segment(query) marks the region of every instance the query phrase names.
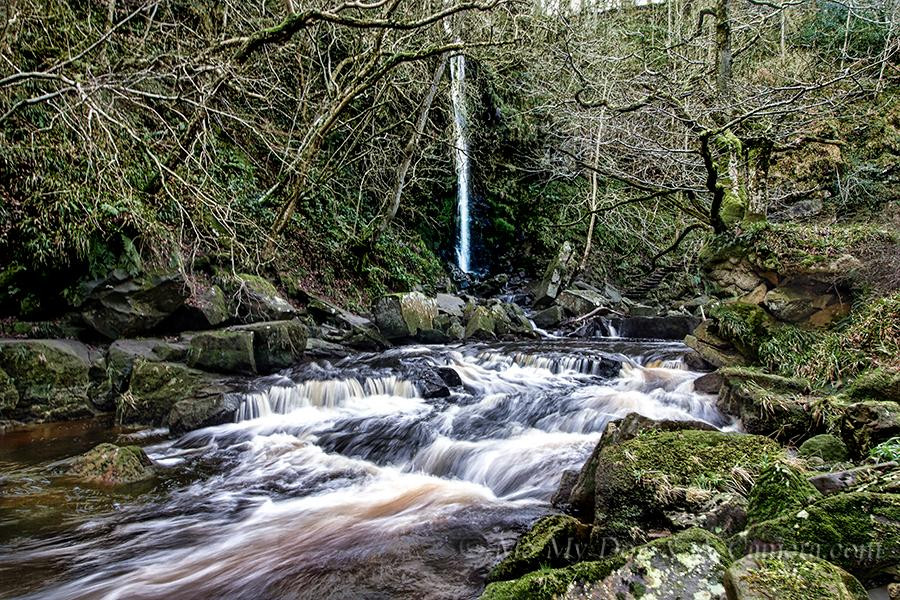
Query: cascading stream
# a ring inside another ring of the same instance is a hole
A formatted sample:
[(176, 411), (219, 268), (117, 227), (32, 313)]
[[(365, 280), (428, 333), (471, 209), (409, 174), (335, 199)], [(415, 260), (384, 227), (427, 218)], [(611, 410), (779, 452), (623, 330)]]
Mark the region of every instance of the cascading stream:
[[(0, 597), (169, 599), (207, 597), (294, 598), (474, 598), (480, 593), (482, 574), (510, 548), (519, 532), (549, 510), (549, 501), (564, 470), (581, 468), (610, 420), (636, 411), (653, 418), (701, 419), (721, 428), (732, 424), (715, 409), (714, 397), (693, 392), (694, 374), (680, 361), (684, 346), (662, 343), (634, 345), (619, 340), (602, 343), (547, 342), (496, 346), (405, 347), (378, 354), (359, 354), (332, 364), (310, 364), (273, 378), (260, 379), (258, 390), (244, 395), (234, 423), (192, 432), (179, 439), (146, 448), (164, 474), (156, 490), (120, 500), (114, 510), (59, 520), (41, 534), (0, 541)], [(450, 397), (425, 399), (419, 381), (429, 370), (451, 367), (463, 383)]]

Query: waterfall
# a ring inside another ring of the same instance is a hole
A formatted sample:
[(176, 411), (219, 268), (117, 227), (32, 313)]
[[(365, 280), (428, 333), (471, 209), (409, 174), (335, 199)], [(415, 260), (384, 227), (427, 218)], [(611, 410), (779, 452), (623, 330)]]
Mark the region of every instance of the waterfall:
[(454, 153), (457, 175), (458, 237), (456, 252), (457, 258), (457, 264), (460, 270), (466, 273), (470, 273), (470, 231), (471, 227), (469, 211), (470, 193), (470, 162), (466, 126), (465, 87), (465, 55), (457, 54), (450, 58), (451, 88), (451, 101), (454, 119)]

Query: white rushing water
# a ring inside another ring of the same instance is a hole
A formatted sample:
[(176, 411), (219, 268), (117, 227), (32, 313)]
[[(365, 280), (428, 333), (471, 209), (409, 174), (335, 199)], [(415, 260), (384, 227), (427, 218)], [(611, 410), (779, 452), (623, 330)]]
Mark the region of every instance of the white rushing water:
[(466, 62), (464, 54), (457, 54), (450, 57), (450, 68), (451, 80), (450, 91), (454, 125), (454, 154), (457, 176), (457, 196), (458, 238), (456, 251), (457, 265), (465, 274), (471, 272), (471, 233), (470, 210), (470, 160), (467, 133), (466, 97), (465, 84)]
[[(91, 517), (49, 536), (22, 538), (0, 548), (0, 597), (148, 599), (152, 598), (453, 599), (478, 597), (486, 570), (510, 549), (519, 532), (545, 513), (564, 470), (581, 468), (610, 420), (635, 411), (654, 418), (701, 419), (720, 427), (731, 425), (715, 408), (714, 397), (693, 392), (696, 374), (686, 370), (680, 359), (682, 345), (659, 343), (630, 346), (625, 342), (571, 344), (556, 341), (502, 346), (414, 347), (308, 365), (259, 381), (258, 390), (245, 395), (232, 424), (204, 429), (146, 449), (164, 474), (155, 491), (121, 502), (114, 512)], [(446, 398), (422, 398), (428, 376), (441, 368), (453, 369), (463, 384)]]

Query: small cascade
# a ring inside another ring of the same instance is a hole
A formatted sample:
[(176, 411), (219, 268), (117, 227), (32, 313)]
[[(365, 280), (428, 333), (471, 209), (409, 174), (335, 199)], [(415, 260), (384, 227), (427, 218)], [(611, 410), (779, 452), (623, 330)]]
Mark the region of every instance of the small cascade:
[(394, 376), (367, 378), (361, 381), (354, 378), (327, 380), (311, 380), (288, 386), (273, 386), (264, 391), (245, 394), (235, 416), (235, 421), (239, 422), (279, 414), (286, 414), (303, 407), (336, 408), (344, 407), (349, 400), (377, 396), (392, 396), (404, 398), (418, 398), (418, 390), (414, 384)]
[(508, 368), (514, 364), (523, 367), (548, 370), (555, 375), (567, 373), (578, 373), (586, 375), (597, 375), (612, 376), (619, 366), (614, 361), (600, 357), (577, 355), (545, 355), (523, 352), (515, 352), (506, 354), (495, 351), (483, 351), (475, 357), (487, 368)]
[(470, 198), (470, 161), (467, 134), (465, 79), (465, 71), (466, 63), (464, 54), (456, 54), (450, 58), (450, 65), (451, 83), (450, 92), (454, 123), (454, 153), (457, 175), (458, 239), (456, 251), (457, 265), (462, 272), (467, 273), (471, 272), (471, 245)]

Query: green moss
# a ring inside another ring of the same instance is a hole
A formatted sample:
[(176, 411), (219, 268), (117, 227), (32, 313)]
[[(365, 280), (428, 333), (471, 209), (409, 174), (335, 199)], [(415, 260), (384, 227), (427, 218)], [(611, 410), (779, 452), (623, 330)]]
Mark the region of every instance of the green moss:
[(741, 353), (752, 360), (758, 360), (760, 346), (776, 331), (777, 325), (774, 319), (760, 306), (741, 303), (730, 303), (721, 305), (714, 310), (712, 314), (718, 321), (718, 327), (721, 337), (735, 345)]
[(821, 434), (812, 437), (804, 442), (798, 449), (798, 454), (802, 457), (818, 457), (828, 464), (832, 464), (848, 460), (849, 455), (847, 448), (843, 441), (834, 435), (830, 434)]
[(539, 568), (543, 565), (559, 567), (577, 560), (579, 551), (586, 547), (589, 535), (589, 527), (572, 517), (564, 515), (550, 515), (537, 521), (525, 535), (518, 540), (512, 553), (495, 566), (488, 575), (488, 581), (496, 581), (512, 579)]
[(869, 597), (863, 585), (847, 572), (820, 558), (807, 554), (788, 552), (780, 553), (751, 555), (735, 563), (726, 574), (725, 583), (731, 597), (741, 600), (759, 600), (775, 598), (779, 600), (815, 600), (826, 598), (837, 600), (865, 600)]
[(821, 498), (821, 493), (810, 484), (805, 473), (782, 462), (776, 462), (766, 468), (760, 473), (751, 490), (748, 500), (748, 522), (752, 524), (772, 519), (783, 513), (801, 508), (812, 502)]
[(605, 448), (597, 458), (595, 492), (596, 496), (595, 531), (601, 535), (628, 538), (633, 527), (665, 523), (662, 513), (667, 507), (683, 501), (687, 487), (716, 491), (740, 491), (766, 465), (783, 455), (777, 442), (764, 437), (742, 434), (729, 434), (713, 431), (686, 430), (669, 432), (654, 431), (642, 433), (630, 440)]
[(878, 573), (896, 564), (896, 558), (900, 553), (900, 495), (859, 492), (852, 492), (831, 496), (795, 512), (753, 525), (736, 539), (732, 547), (743, 546), (751, 550), (770, 549), (800, 551), (823, 557), (853, 573), (865, 583), (877, 577)]
[(868, 398), (900, 402), (900, 370), (883, 367), (867, 370), (860, 374), (849, 386), (847, 392), (852, 398)]
[(132, 483), (150, 478), (154, 475), (151, 461), (140, 447), (134, 446), (117, 446), (108, 442), (97, 446), (87, 453), (76, 458), (68, 471), (68, 475), (94, 483), (109, 485), (118, 485)]
[(133, 363), (129, 391), (118, 398), (116, 402), (117, 417), (120, 422), (127, 423), (160, 424), (164, 422), (174, 404), (180, 400), (196, 396), (207, 383), (207, 376), (201, 372), (176, 363), (153, 362), (140, 358)]

